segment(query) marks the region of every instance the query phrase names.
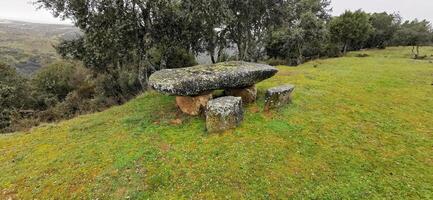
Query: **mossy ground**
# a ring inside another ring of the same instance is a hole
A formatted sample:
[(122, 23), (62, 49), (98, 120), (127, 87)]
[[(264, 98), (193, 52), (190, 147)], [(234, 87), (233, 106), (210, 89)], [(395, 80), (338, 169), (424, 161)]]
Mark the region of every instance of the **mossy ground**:
[[(205, 131), (205, 123), (202, 118), (185, 116), (177, 111), (172, 97), (149, 92), (123, 106), (115, 107), (104, 112), (80, 117), (56, 124), (47, 124), (28, 132), (0, 136), (0, 198), (41, 199), (87, 198), (112, 199), (128, 198), (147, 199), (286, 199), (433, 199), (433, 64), (428, 60), (411, 60), (409, 48), (390, 48), (386, 50), (365, 51), (370, 57), (358, 58), (355, 52), (343, 58), (313, 61), (296, 68), (281, 67), (278, 75), (258, 85), (259, 91), (259, 101), (246, 108), (245, 122), (238, 129), (219, 135), (208, 135)], [(296, 85), (292, 105), (267, 113), (262, 112), (265, 88), (287, 83)], [(424, 48), (423, 53), (433, 54), (433, 48)]]

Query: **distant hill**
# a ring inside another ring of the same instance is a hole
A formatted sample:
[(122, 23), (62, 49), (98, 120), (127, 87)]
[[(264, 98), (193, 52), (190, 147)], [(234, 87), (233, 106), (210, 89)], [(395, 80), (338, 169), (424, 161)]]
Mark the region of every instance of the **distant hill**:
[(57, 44), (62, 39), (71, 39), (78, 36), (80, 32), (76, 27), (67, 25), (43, 24), (17, 21), (0, 19), (0, 61), (16, 67), (19, 72), (30, 75), (41, 67), (54, 61), (59, 58), (55, 51), (53, 45)]

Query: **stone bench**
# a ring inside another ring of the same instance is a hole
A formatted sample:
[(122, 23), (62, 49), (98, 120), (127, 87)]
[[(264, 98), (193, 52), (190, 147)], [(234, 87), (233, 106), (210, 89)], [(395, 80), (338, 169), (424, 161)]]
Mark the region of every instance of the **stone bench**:
[(209, 133), (217, 133), (221, 132), (238, 127), (243, 120), (243, 116), (244, 112), (242, 104), (242, 99), (240, 97), (226, 96), (228, 97), (223, 97), (212, 100), (209, 102), (206, 108), (206, 128)]
[(203, 111), (207, 104), (212, 98), (212, 92), (215, 90), (224, 90), (226, 95), (241, 97), (244, 103), (250, 103), (256, 101), (257, 92), (255, 84), (271, 77), (275, 75), (278, 71), (277, 69), (268, 65), (254, 63), (235, 61), (237, 62), (227, 62), (210, 65), (202, 65), (186, 68), (161, 70), (152, 74), (149, 80), (149, 85), (154, 89), (165, 94), (176, 96), (176, 102), (179, 108), (185, 113), (191, 115), (199, 115)]
[(292, 98), (291, 95), (295, 88), (293, 85), (285, 85), (277, 87), (271, 88), (266, 91), (265, 102), (265, 111), (269, 111), (271, 109), (280, 107), (288, 103), (290, 103)]

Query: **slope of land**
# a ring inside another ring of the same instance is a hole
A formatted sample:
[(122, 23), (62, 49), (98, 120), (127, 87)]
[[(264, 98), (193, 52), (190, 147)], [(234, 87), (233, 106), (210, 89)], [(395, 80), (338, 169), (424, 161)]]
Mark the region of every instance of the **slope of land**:
[(79, 33), (78, 29), (72, 26), (64, 25), (41, 24), (0, 19), (0, 61), (15, 67), (17, 68), (19, 72), (26, 74), (31, 74), (33, 73), (42, 66), (50, 63), (59, 58), (53, 46), (58, 43), (61, 39), (70, 39), (76, 37)]
[[(219, 135), (206, 135), (203, 118), (185, 116), (177, 111), (172, 97), (149, 92), (126, 104), (103, 112), (84, 116), (57, 124), (47, 124), (27, 132), (0, 136), (0, 198), (45, 199), (81, 198), (102, 199), (136, 198), (143, 199), (283, 199), (289, 198), (301, 199), (433, 199), (433, 65), (430, 61), (409, 59), (410, 48), (390, 48), (386, 50), (361, 52), (371, 56), (362, 58), (355, 56), (360, 52), (355, 52), (346, 57), (309, 62), (297, 68), (281, 67), (278, 75), (258, 85), (260, 98), (258, 102), (247, 107), (245, 121), (238, 129)], [(262, 112), (264, 102), (263, 97), (264, 89), (286, 83), (296, 84), (293, 104), (270, 113)], [(433, 54), (433, 49), (424, 49), (424, 53)]]

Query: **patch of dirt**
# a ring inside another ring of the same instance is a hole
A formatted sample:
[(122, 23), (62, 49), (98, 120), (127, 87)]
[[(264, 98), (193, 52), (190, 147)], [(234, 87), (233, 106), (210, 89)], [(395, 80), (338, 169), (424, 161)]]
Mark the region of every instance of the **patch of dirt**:
[(264, 116), (268, 119), (273, 119), (274, 117), (274, 113), (271, 111), (264, 111)]
[(170, 123), (172, 125), (180, 125), (184, 122), (182, 120), (178, 118), (178, 119), (171, 120)]
[(162, 152), (166, 153), (166, 152), (170, 151), (171, 147), (169, 144), (165, 143), (161, 143), (159, 146), (159, 148), (160, 148)]
[(118, 189), (117, 189), (114, 196), (118, 197), (119, 198), (124, 198), (126, 195), (128, 191), (126, 187), (122, 187)]
[(3, 189), (0, 195), (0, 199), (9, 200), (14, 200), (19, 199), (17, 195), (17, 192), (9, 190), (4, 189), (4, 191)]
[(253, 113), (259, 113), (260, 111), (260, 110), (257, 106), (253, 106), (255, 107), (250, 108), (250, 112)]

